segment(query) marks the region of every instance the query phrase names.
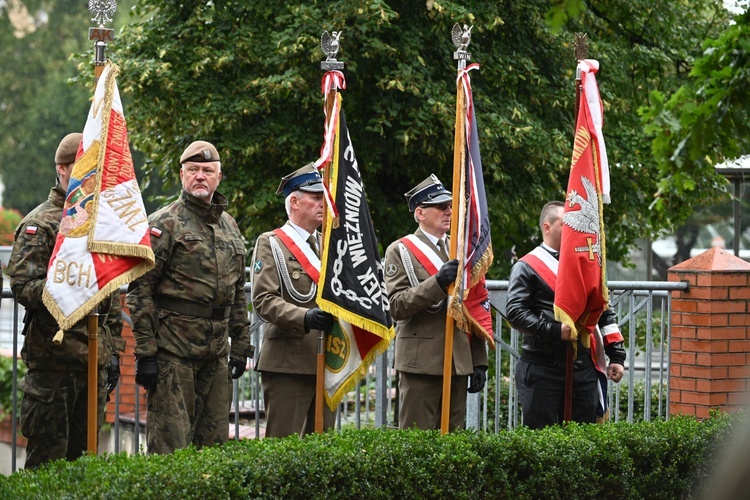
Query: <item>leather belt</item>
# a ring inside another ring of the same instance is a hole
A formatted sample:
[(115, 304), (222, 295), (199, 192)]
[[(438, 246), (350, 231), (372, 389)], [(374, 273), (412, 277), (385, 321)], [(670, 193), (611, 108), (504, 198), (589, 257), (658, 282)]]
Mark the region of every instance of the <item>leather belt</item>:
[(160, 296), (155, 298), (155, 305), (159, 308), (168, 310), (186, 315), (195, 316), (213, 319), (227, 319), (232, 311), (230, 306), (222, 307), (215, 307), (192, 301), (177, 299), (169, 297)]

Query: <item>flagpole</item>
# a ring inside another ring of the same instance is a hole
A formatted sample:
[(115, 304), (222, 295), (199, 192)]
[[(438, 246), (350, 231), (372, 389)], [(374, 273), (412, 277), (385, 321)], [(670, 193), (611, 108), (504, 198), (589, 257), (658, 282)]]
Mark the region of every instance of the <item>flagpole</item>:
[[(318, 349), (316, 363), (315, 419), (315, 433), (324, 433), (325, 373), (325, 332), (321, 330), (318, 337)], [(339, 46), (339, 37), (341, 32), (332, 32), (333, 38), (325, 30), (321, 38), (321, 49), (326, 55), (326, 59), (320, 62), (321, 69), (325, 71), (341, 71), (344, 67), (344, 62), (336, 60), (336, 56)], [(331, 79), (326, 95), (325, 108), (325, 116), (327, 121), (333, 112), (337, 112), (335, 105), (337, 86), (335, 79)], [(325, 250), (324, 246), (326, 240), (325, 235), (327, 230), (328, 206), (324, 203), (323, 210), (323, 219), (321, 229), (321, 237), (320, 256), (323, 257)], [(330, 188), (330, 160), (323, 164), (323, 178), (326, 188)]]
[[(94, 308), (88, 316), (87, 326), (88, 330), (88, 380), (87, 403), (87, 450), (90, 455), (96, 455), (98, 451), (98, 336), (98, 315)], [(89, 8), (93, 21), (99, 24), (98, 28), (89, 27), (89, 40), (94, 40), (95, 88), (104, 69), (106, 62), (105, 51), (108, 41), (112, 41), (114, 30), (104, 28), (104, 24), (111, 21), (111, 16), (116, 8), (116, 2), (113, 0), (102, 2), (89, 2)]]
[[(574, 136), (580, 107), (581, 85), (581, 78), (580, 69), (577, 62), (588, 58), (588, 49), (587, 34), (583, 33), (576, 33), (574, 43), (574, 53), (576, 61), (575, 90)], [(573, 383), (574, 377), (575, 349), (573, 343), (578, 341), (568, 342), (566, 357), (565, 392), (563, 420), (569, 422), (572, 418)]]
[[(451, 216), (449, 258), (456, 259), (458, 242), (456, 236), (456, 229), (458, 225), (460, 194), (461, 186), (460, 172), (462, 163), (465, 159), (464, 155), (466, 142), (465, 129), (465, 96), (460, 80), (457, 80), (456, 114), (454, 144), (453, 180), (452, 185), (452, 205), (454, 209)], [(455, 321), (446, 308), (446, 320), (444, 354), (441, 418), (441, 434), (445, 436), (449, 432), (454, 333), (455, 327)], [(457, 75), (466, 69), (466, 61), (471, 59), (471, 54), (466, 51), (470, 41), (470, 29), (465, 26), (462, 31), (458, 23), (453, 26), (452, 35), (453, 41), (457, 48), (452, 57), (457, 61)], [(449, 304), (454, 290), (455, 282), (448, 285), (446, 303)]]

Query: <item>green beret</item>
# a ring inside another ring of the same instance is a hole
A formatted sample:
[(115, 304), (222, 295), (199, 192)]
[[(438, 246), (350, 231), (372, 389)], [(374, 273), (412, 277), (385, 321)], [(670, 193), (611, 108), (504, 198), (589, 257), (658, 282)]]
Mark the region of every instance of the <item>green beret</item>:
[(59, 144), (55, 154), (55, 163), (65, 165), (75, 162), (76, 156), (82, 137), (82, 133), (70, 133), (63, 138)]

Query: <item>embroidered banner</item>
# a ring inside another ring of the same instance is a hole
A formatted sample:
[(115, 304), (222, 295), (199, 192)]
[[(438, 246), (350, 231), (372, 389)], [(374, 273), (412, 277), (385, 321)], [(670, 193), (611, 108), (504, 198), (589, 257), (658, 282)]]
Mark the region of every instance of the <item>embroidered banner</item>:
[(459, 74), (457, 89), (457, 128), (464, 131), (462, 139), (457, 135), (456, 150), (460, 152), (459, 168), (460, 172), (460, 191), (454, 194), (455, 203), (453, 209), (459, 211), (458, 219), (457, 236), (459, 269), (453, 295), (447, 311), (454, 319), (459, 329), (481, 335), (494, 350), (493, 326), (488, 293), (485, 281), (485, 274), (493, 260), (489, 217), (483, 175), (471, 85), (468, 71), (479, 68), (479, 64), (471, 64)]
[(136, 178), (129, 146), (127, 128), (116, 80), (120, 68), (108, 62), (98, 82), (69, 183), (59, 231), (49, 265), (43, 297), (44, 303), (58, 322), (60, 329), (54, 340), (60, 343), (64, 332), (92, 311), (99, 302), (121, 286), (149, 271), (154, 266), (154, 255), (151, 247), (146, 213)]
[(317, 301), (319, 307), (337, 317), (340, 321), (328, 335), (325, 348), (326, 402), (334, 410), (342, 398), (366, 373), (369, 366), (380, 353), (384, 352), (395, 335), (383, 275), (383, 270), (357, 159), (349, 135), (343, 111), (339, 110), (331, 168), (330, 183), (339, 218), (339, 227), (333, 227), (333, 214), (328, 211)]
[(586, 348), (590, 346), (590, 340), (601, 314), (608, 304), (608, 290), (606, 284), (606, 260), (603, 203), (609, 201), (609, 178), (607, 158), (601, 128), (603, 121), (602, 107), (595, 78), (599, 63), (594, 60), (581, 60), (579, 64), (582, 86), (565, 208), (554, 309), (556, 319), (569, 325), (574, 334)]

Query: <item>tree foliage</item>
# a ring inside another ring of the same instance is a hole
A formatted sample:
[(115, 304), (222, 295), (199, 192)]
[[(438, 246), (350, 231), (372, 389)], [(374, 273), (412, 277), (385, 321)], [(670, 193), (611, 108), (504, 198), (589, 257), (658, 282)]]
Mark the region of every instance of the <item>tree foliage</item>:
[(650, 106), (643, 108), (643, 119), (653, 137), (652, 151), (660, 176), (659, 188), (653, 206), (660, 211), (670, 213), (678, 206), (688, 203), (696, 204), (714, 201), (722, 186), (726, 185), (726, 180), (716, 173), (715, 166), (724, 161), (734, 159), (750, 151), (750, 124), (748, 114), (750, 107), (750, 14), (746, 13), (735, 19), (734, 23), (719, 37), (707, 40), (703, 45), (703, 52), (692, 67), (689, 81), (670, 94), (656, 89), (650, 93)]
[(481, 65), (472, 78), (497, 265), (491, 274), (504, 277), (512, 247), (521, 254), (538, 242), (538, 212), (544, 201), (564, 198), (570, 161), (574, 107), (573, 32), (589, 32), (590, 57), (600, 60), (599, 84), (605, 108), (605, 136), (612, 166), (613, 203), (606, 208), (609, 259), (620, 260), (636, 239), (669, 227), (677, 216), (689, 212), (687, 204), (672, 208), (671, 213), (648, 210), (660, 179), (636, 109), (647, 103), (649, 90), (672, 91), (680, 86), (706, 37), (720, 34), (725, 27), (720, 0), (662, 2), (611, 0), (582, 5), (553, 29), (548, 22), (550, 2), (539, 0), (525, 2), (478, 0), (468, 6), (456, 1), (372, 0), (261, 2), (141, 0), (134, 10), (135, 17), (118, 38), (113, 57), (123, 68), (120, 88), (133, 99), (127, 113), (133, 142), (146, 154), (148, 178), (164, 180), (170, 189), (178, 182), (178, 157), (188, 143), (199, 138), (216, 143), (222, 156), (224, 176), (221, 189), (230, 199), (232, 212), (249, 241), (285, 219), (281, 198), (274, 193), (281, 176), (316, 158), (322, 141), (323, 123), (319, 38), (323, 30), (343, 32), (338, 58), (346, 62), (343, 105), (363, 175), (377, 235), (384, 246), (415, 227), (402, 194), (433, 172), (450, 185), (455, 111), (455, 64), (449, 30), (457, 22), (472, 25), (471, 59)]
[(54, 153), (61, 138), (70, 131), (81, 129), (85, 120), (87, 97), (85, 89), (66, 86), (65, 81), (76, 74), (75, 65), (68, 61), (70, 54), (83, 50), (86, 42), (86, 11), (79, 1), (59, 1), (52, 5), (40, 1), (4, 2), (0, 10), (0, 59), (3, 63), (0, 67), (0, 139), (0, 171), (5, 185), (4, 204), (26, 213), (46, 198), (55, 178)]
[[(90, 15), (85, 2), (77, 0), (58, 0), (54, 1), (26, 0), (0, 3), (0, 174), (5, 185), (3, 204), (25, 214), (47, 198), (50, 187), (55, 183), (54, 154), (61, 138), (73, 131), (81, 131), (85, 123), (93, 87), (92, 44), (88, 39), (88, 28), (91, 24)], [(70, 56), (83, 52), (89, 54), (88, 63), (79, 69)], [(79, 75), (83, 75), (78, 84), (70, 84), (69, 80)], [(117, 2), (126, 9), (133, 0)], [(121, 16), (127, 20), (127, 13), (120, 11)]]

